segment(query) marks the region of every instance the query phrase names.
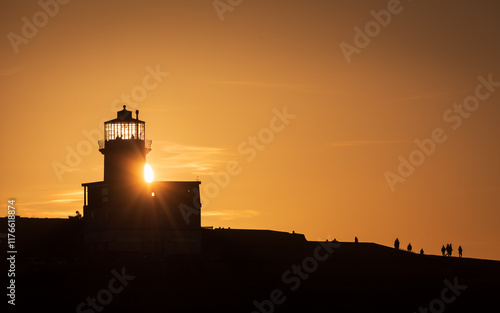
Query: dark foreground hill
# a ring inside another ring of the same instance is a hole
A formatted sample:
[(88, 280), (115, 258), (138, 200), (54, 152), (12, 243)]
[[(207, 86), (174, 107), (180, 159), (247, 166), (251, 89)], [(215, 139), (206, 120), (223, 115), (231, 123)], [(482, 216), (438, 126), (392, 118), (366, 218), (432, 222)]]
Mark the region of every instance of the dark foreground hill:
[(115, 254), (97, 255), (84, 252), (81, 242), (81, 224), (77, 221), (57, 223), (46, 219), (42, 233), (37, 226), (38, 222), (19, 232), (18, 243), (19, 254), (16, 265), (16, 312), (278, 312), (420, 312), (499, 312), (496, 299), (500, 293), (500, 262), (465, 258), (418, 255), (371, 243), (345, 243), (307, 242), (303, 235), (269, 231), (216, 229), (203, 231), (202, 254), (194, 256), (174, 256), (166, 258), (153, 255)]

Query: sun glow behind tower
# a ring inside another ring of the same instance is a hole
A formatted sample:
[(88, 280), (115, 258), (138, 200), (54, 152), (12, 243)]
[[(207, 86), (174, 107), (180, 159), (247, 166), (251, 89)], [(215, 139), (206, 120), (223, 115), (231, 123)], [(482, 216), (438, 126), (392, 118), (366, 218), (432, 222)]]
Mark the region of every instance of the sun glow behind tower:
[(147, 183), (151, 183), (154, 179), (154, 173), (150, 165), (146, 163), (144, 167), (144, 178)]

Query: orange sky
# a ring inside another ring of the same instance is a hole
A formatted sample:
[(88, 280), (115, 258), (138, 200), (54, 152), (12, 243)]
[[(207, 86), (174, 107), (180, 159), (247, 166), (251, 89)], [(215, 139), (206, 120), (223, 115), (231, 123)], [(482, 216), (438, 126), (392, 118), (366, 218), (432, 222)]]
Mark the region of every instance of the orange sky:
[[(73, 1), (63, 4), (47, 0), (47, 15), (36, 1), (1, 1), (0, 6), (0, 27), (4, 36), (0, 43), (0, 96), (3, 117), (2, 130), (1, 195), (5, 217), (8, 198), (16, 197), (19, 215), (30, 217), (65, 217), (83, 208), (82, 182), (100, 181), (103, 177), (103, 158), (95, 144), (104, 120), (113, 119), (126, 100), (146, 123), (146, 137), (154, 141), (148, 159), (158, 180), (202, 180), (202, 222), (204, 226), (271, 229), (304, 233), (309, 240), (329, 239), (371, 241), (391, 246), (397, 236), (404, 247), (410, 241), (415, 249), (437, 254), (442, 244), (462, 245), (466, 256), (500, 259), (498, 220), (500, 216), (499, 115), (500, 83), (500, 5), (492, 1), (365, 1), (236, 1), (220, 0), (216, 9), (211, 1)], [(415, 139), (428, 143), (436, 128), (440, 135), (432, 150), (419, 152)], [(398, 171), (401, 157), (421, 164), (402, 176)], [(286, 123), (273, 117), (284, 109), (290, 116)], [(55, 173), (54, 164), (67, 167), (70, 171)], [(386, 176), (400, 175), (400, 180), (389, 184)], [(494, 81), (487, 86), (477, 77), (489, 80)], [(68, 150), (76, 154), (67, 159)]]

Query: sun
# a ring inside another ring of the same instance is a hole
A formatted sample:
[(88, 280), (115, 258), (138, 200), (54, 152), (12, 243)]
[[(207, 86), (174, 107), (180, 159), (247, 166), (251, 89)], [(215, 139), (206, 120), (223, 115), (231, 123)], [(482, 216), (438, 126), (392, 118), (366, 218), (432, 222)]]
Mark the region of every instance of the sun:
[(150, 165), (146, 163), (144, 167), (144, 178), (147, 183), (151, 183), (154, 179), (154, 173)]

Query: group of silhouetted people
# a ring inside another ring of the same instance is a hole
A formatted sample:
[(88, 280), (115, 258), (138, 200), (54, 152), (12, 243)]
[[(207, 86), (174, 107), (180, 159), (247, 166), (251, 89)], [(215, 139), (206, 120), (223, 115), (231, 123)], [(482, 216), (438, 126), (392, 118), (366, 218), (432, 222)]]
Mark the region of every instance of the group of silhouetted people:
[[(441, 249), (442, 254), (444, 257), (446, 252), (446, 256), (450, 256), (451, 257), (453, 251), (452, 244), (447, 244), (445, 248), (444, 244)], [(397, 237), (394, 243), (394, 248), (397, 250), (399, 250), (400, 243), (398, 238)], [(461, 246), (460, 245), (458, 249), (459, 255), (459, 257), (462, 257), (462, 254), (463, 250)], [(412, 246), (410, 242), (407, 247), (407, 251), (412, 252)], [(423, 255), (425, 250), (421, 249), (420, 252), (421, 255)]]
[[(444, 244), (441, 249), (442, 254), (443, 256), (447, 256), (451, 257), (452, 255), (453, 249), (452, 244), (447, 244), (445, 248)], [(459, 253), (459, 257), (462, 257), (462, 254), (463, 250), (461, 246), (459, 246), (458, 251)]]

